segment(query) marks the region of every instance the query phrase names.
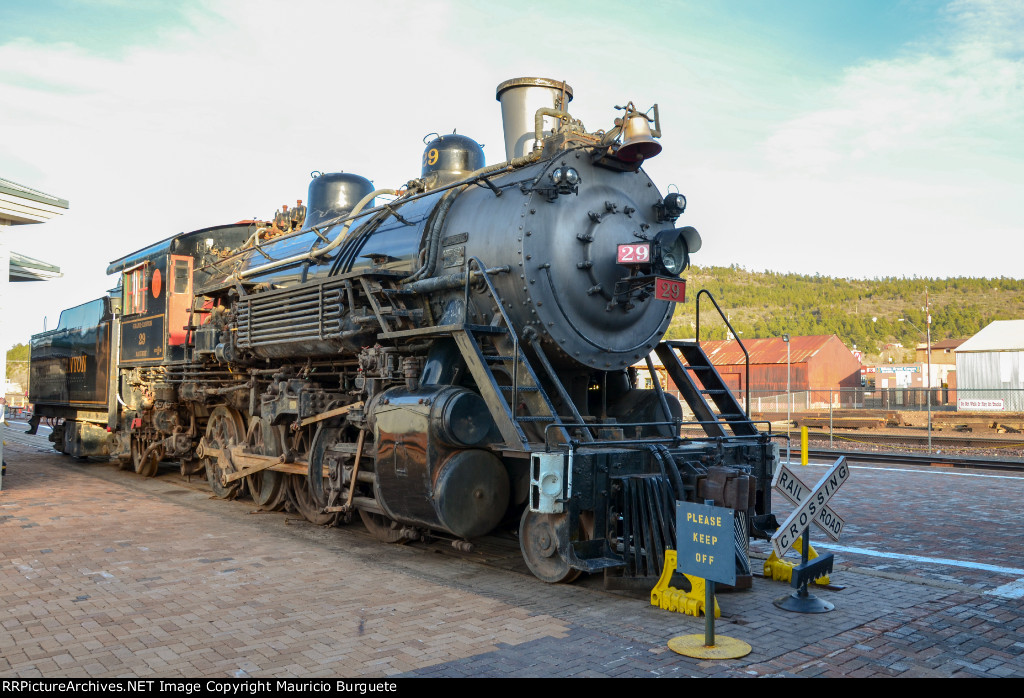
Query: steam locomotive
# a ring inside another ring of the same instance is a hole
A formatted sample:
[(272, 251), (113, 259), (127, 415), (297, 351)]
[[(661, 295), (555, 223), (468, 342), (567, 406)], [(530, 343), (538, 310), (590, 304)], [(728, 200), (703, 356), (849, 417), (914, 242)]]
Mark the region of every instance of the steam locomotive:
[[(368, 179), (346, 172), (314, 176), (306, 202), (268, 222), (248, 221), (178, 234), (109, 264), (119, 283), (110, 295), (65, 312), (57, 329), (33, 337), (31, 390), (37, 417), (53, 420), (55, 448), (70, 455), (112, 457), (143, 475), (155, 475), (162, 461), (177, 460), (184, 475), (204, 473), (216, 495), (230, 499), (246, 491), (265, 509), (292, 507), (313, 523), (340, 524), (359, 516), (375, 537), (388, 542), (447, 538), (460, 548), (497, 529), (514, 531), (532, 574), (547, 582), (569, 582), (583, 572), (603, 572), (610, 586), (647, 582), (660, 575), (666, 548), (675, 548), (675, 501), (708, 501), (734, 509), (738, 586), (749, 580), (748, 542), (771, 516), (770, 482), (779, 447), (748, 418), (697, 342), (661, 341), (686, 285), (681, 275), (702, 242), (695, 228), (676, 225), (686, 203), (681, 193), (662, 194), (640, 166), (662, 148), (657, 104), (645, 113), (628, 102), (610, 130), (590, 132), (567, 111), (574, 91), (562, 81), (519, 77), (499, 84), (507, 161), (487, 167), (480, 145), (462, 134), (438, 136), (426, 144), (420, 176), (397, 190), (375, 189)], [(655, 382), (640, 389), (635, 365), (645, 361), (653, 376), (656, 355), (687, 406)]]

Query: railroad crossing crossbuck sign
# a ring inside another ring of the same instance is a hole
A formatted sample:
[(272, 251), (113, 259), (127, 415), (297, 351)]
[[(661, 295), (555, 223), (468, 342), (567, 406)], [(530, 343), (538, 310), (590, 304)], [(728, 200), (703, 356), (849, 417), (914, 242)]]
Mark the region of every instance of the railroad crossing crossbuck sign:
[[(775, 554), (781, 559), (792, 547), (795, 541), (812, 522), (819, 523), (831, 537), (837, 540), (842, 528), (841, 520), (825, 506), (849, 477), (850, 471), (844, 457), (840, 457), (825, 475), (805, 497), (799, 497), (798, 505), (772, 537), (771, 541)], [(838, 530), (820, 522), (822, 515), (829, 515), (839, 521)], [(781, 481), (783, 470), (781, 466), (776, 479)], [(797, 499), (795, 482), (794, 489), (790, 494)], [(781, 489), (784, 494), (786, 489)]]
[[(811, 492), (811, 488), (795, 475), (796, 474), (785, 465), (780, 464), (772, 483), (773, 488), (797, 507), (803, 504)], [(839, 541), (845, 522), (840, 516), (827, 506), (822, 506), (812, 521), (834, 541)]]

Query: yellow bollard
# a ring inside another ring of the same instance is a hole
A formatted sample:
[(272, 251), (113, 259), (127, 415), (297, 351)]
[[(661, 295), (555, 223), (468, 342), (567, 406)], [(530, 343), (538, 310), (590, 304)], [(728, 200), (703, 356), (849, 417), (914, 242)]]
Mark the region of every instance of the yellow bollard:
[[(677, 550), (665, 550), (665, 565), (659, 581), (651, 591), (651, 604), (662, 609), (699, 617), (705, 610), (705, 580), (688, 575), (684, 575), (691, 585), (691, 589), (688, 593), (668, 585), (677, 566)], [(720, 607), (716, 597), (714, 603), (714, 615), (717, 619), (721, 615)]]
[(808, 466), (808, 428), (804, 425), (801, 429), (801, 433), (800, 437), (801, 441), (801, 465)]
[[(773, 551), (765, 561), (763, 567), (764, 575), (774, 580), (787, 583), (791, 582), (793, 568), (800, 563), (778, 558)], [(830, 576), (826, 574), (814, 580), (814, 583), (820, 586), (824, 586), (830, 584)], [(809, 553), (808, 557), (809, 561), (819, 557), (813, 546), (809, 546)], [(800, 549), (802, 545), (802, 535), (794, 543), (793, 549)]]

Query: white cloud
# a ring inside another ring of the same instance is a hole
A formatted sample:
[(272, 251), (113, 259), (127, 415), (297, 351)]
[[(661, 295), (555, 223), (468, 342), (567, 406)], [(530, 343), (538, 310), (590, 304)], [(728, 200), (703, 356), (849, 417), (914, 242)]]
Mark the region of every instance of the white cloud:
[(825, 93), (818, 108), (783, 124), (765, 143), (765, 156), (774, 166), (816, 175), (851, 169), (864, 172), (881, 165), (925, 172), (1001, 158), (1010, 150), (1018, 157), (1024, 154), (1024, 63), (1020, 59), (1024, 34), (1008, 32), (1005, 25), (1021, 26), (1021, 5), (960, 2), (948, 11), (953, 31), (937, 43), (908, 47), (906, 54), (889, 61), (872, 61), (847, 69), (840, 82)]

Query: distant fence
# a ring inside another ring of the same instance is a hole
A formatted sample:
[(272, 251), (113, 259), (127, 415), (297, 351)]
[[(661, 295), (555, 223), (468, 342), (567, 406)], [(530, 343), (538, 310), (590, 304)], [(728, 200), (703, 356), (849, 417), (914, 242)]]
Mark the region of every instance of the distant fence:
[[(750, 391), (750, 413), (752, 419), (763, 423), (770, 422), (774, 433), (786, 432), (793, 450), (799, 449), (799, 429), (805, 426), (809, 431), (812, 448), (859, 449), (894, 452), (945, 453), (1013, 459), (1024, 458), (1024, 389), (1005, 389), (991, 390), (900, 388), (871, 389), (865, 388), (781, 392)], [(745, 395), (741, 392), (735, 396), (746, 410)]]
[[(751, 391), (751, 411), (772, 412), (787, 411), (804, 411), (838, 409), (890, 410), (960, 412), (1024, 412), (1024, 389), (1005, 389), (889, 388), (879, 389), (857, 388), (838, 388), (825, 390), (794, 391), (789, 394), (772, 391)], [(745, 395), (741, 393), (736, 395), (742, 405), (745, 401)]]

